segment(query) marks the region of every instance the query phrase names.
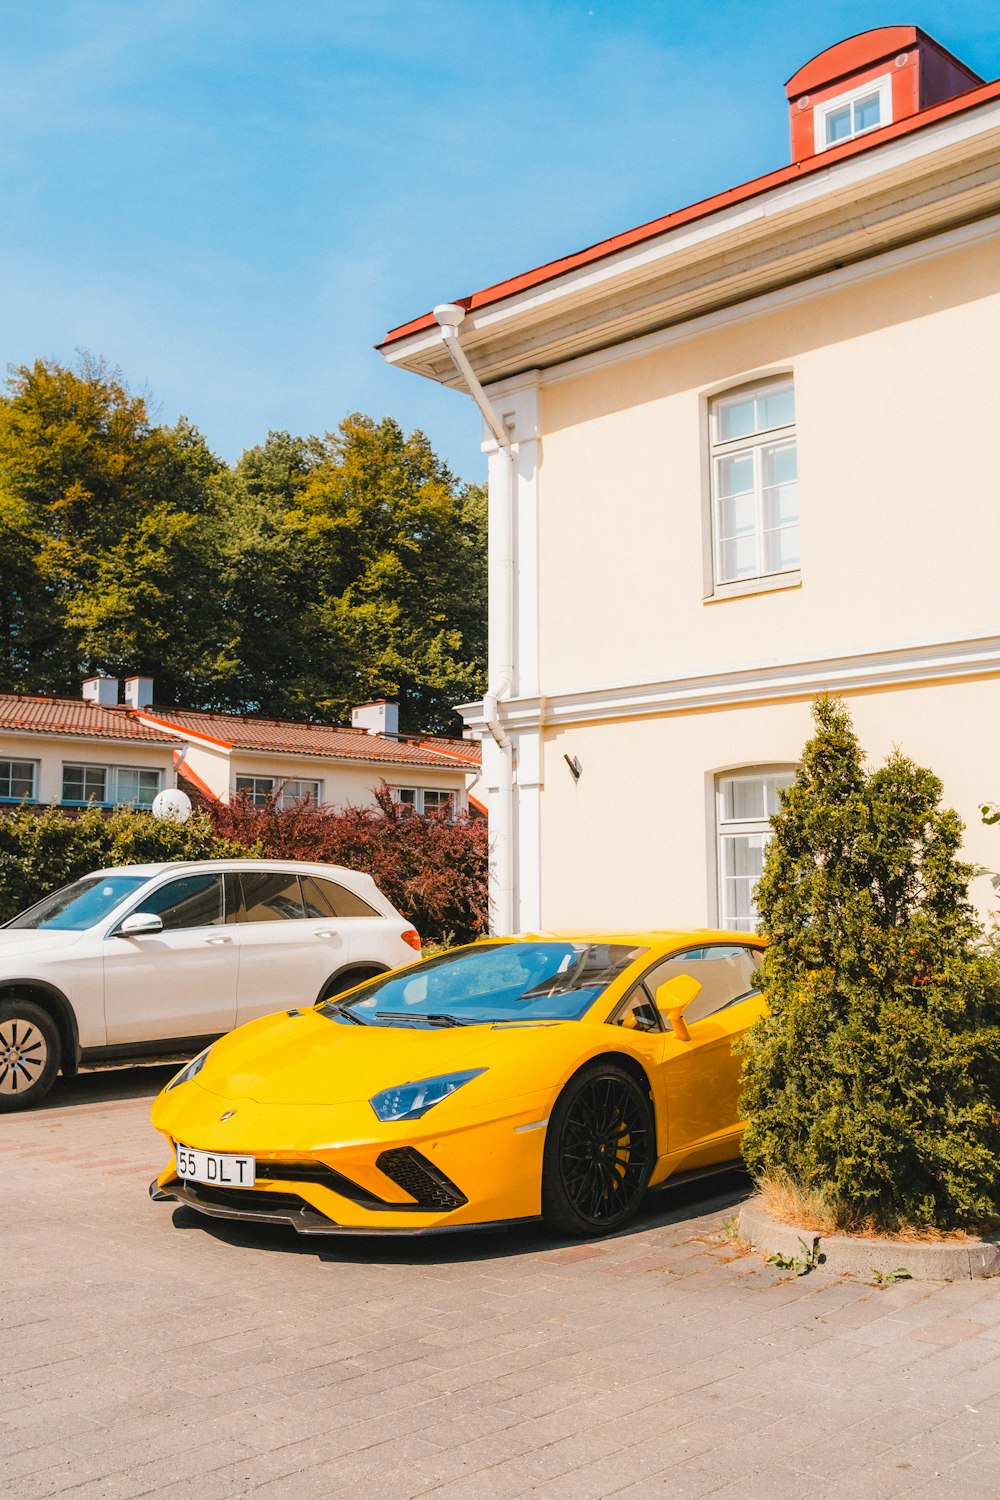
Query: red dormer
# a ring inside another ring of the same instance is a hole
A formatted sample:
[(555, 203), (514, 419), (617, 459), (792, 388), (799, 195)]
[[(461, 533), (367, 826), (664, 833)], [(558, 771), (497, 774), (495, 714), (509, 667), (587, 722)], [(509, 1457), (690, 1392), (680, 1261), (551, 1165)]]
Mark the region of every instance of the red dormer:
[(790, 114), (792, 161), (799, 161), (956, 96), (981, 84), (984, 80), (914, 25), (876, 28), (849, 38), (823, 51), (797, 71), (786, 85)]

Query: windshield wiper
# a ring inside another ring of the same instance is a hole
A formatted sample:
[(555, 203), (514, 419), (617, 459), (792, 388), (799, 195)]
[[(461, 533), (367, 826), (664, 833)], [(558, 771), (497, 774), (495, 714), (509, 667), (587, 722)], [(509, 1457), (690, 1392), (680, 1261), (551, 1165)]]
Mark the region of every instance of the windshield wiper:
[(341, 1002), (333, 1001), (327, 1001), (324, 1007), (327, 1011), (331, 1011), (357, 1025), (367, 1025), (371, 1023), (364, 1020)]
[(450, 1027), (477, 1024), (485, 1024), (478, 1018), (464, 1018), (445, 1013), (410, 1013), (376, 1012), (377, 1019), (412, 1023), (417, 1022), (425, 1022), (432, 1026)]

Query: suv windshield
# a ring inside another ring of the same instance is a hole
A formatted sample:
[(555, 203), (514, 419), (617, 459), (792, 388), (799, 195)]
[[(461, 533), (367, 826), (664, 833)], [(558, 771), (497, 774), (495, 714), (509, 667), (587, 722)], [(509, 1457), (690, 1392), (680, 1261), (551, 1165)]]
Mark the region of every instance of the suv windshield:
[(386, 978), (371, 981), (339, 1005), (332, 1001), (319, 1008), (334, 1018), (340, 1012), (363, 1023), (441, 1025), (499, 1021), (579, 1019), (613, 980), (648, 950), (607, 943), (578, 943), (567, 941), (531, 941), (493, 944), (453, 951)]
[(98, 923), (130, 895), (148, 881), (148, 875), (122, 874), (84, 877), (46, 897), (7, 923), (7, 928), (46, 929), (82, 931)]

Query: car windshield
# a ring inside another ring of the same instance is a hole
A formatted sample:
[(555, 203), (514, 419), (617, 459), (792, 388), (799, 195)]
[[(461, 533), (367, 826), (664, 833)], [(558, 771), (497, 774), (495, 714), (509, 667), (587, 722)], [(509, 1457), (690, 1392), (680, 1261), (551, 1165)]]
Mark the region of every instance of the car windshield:
[(122, 874), (87, 876), (49, 895), (7, 923), (8, 928), (84, 931), (99, 922), (108, 915), (127, 897), (148, 881), (148, 875)]
[(480, 1022), (579, 1019), (603, 990), (647, 950), (621, 944), (560, 941), (530, 941), (492, 944), (458, 950), (431, 959), (399, 973), (369, 982), (341, 1004), (329, 1002), (320, 1008), (327, 1014), (370, 1024), (460, 1025)]

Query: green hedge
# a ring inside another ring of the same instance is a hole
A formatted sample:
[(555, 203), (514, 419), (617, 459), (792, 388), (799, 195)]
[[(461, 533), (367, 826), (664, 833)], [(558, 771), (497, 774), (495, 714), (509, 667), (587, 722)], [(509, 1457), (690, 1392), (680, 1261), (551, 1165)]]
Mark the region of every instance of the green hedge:
[(0, 919), (3, 923), (45, 895), (83, 875), (102, 867), (179, 860), (227, 858), (258, 854), (258, 849), (216, 833), (209, 815), (198, 811), (183, 825), (153, 818), (148, 813), (124, 807), (109, 814), (93, 806), (73, 816), (56, 807), (37, 809), (22, 807), (0, 816)]

